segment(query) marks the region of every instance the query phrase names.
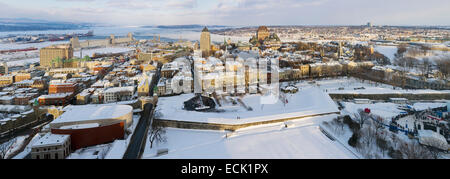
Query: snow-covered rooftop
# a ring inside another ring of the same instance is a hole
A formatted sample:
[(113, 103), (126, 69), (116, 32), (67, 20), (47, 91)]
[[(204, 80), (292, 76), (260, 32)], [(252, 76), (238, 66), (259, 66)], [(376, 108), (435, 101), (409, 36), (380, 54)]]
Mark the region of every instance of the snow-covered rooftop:
[(134, 92), (134, 86), (128, 86), (126, 87), (118, 87), (110, 88), (105, 90), (105, 93), (112, 93), (123, 92), (127, 91), (128, 92)]
[(38, 98), (41, 99), (50, 99), (61, 98), (65, 98), (73, 94), (74, 93), (57, 93), (55, 94), (43, 95)]
[(80, 121), (86, 121), (106, 119), (112, 119), (116, 118), (121, 117), (127, 114), (132, 113), (133, 108), (128, 105), (84, 105), (76, 106), (72, 105), (64, 108), (64, 113), (51, 123), (64, 123)]
[(97, 123), (90, 123), (88, 124), (83, 124), (73, 125), (63, 126), (59, 129), (85, 129), (99, 127), (99, 124)]
[[(232, 133), (221, 131), (195, 130), (168, 128), (166, 133), (167, 139), (167, 143), (156, 143), (151, 149), (147, 141), (143, 158), (167, 158), (188, 159), (192, 158), (213, 159), (311, 159), (341, 159), (358, 158), (353, 153), (337, 142), (329, 139), (321, 132), (318, 126), (323, 120), (330, 120), (338, 115), (328, 115), (326, 116), (316, 117), (294, 120), (287, 129), (284, 127), (283, 123), (245, 128)], [(156, 151), (162, 149), (168, 149), (168, 154), (160, 156), (156, 156)]]
[(338, 108), (330, 97), (319, 89), (310, 87), (310, 88), (299, 89), (299, 92), (294, 94), (286, 94), (288, 102), (289, 103), (285, 104), (279, 100), (274, 104), (261, 104), (261, 95), (248, 95), (241, 99), (247, 106), (252, 108), (252, 111), (249, 111), (245, 108), (239, 105), (223, 105), (222, 107), (218, 107), (219, 110), (223, 110), (223, 112), (200, 112), (183, 110), (183, 102), (188, 100), (195, 96), (192, 94), (185, 94), (174, 97), (163, 97), (159, 98), (157, 110), (160, 110), (163, 116), (160, 118), (167, 120), (187, 121), (208, 123), (231, 124), (238, 124), (273, 120), (291, 118), (298, 118), (313, 115), (329, 113), (335, 113), (339, 112)]
[(61, 145), (65, 143), (70, 137), (70, 135), (61, 135), (49, 133), (47, 133), (32, 145), (33, 149), (35, 147), (43, 147), (48, 146)]

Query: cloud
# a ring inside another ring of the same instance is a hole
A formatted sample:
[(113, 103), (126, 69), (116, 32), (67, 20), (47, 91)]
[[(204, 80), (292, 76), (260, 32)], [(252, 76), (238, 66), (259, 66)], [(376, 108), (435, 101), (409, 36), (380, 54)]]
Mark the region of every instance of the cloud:
[(450, 13), (450, 0), (380, 0), (376, 1), (370, 0), (47, 0), (54, 2), (48, 4), (29, 0), (22, 0), (32, 2), (19, 4), (8, 2), (0, 2), (1, 17), (29, 17), (48, 20), (54, 20), (101, 23), (124, 25), (189, 24), (251, 25), (328, 25), (350, 25), (363, 24), (371, 20), (374, 24), (401, 25), (413, 24), (418, 25), (449, 25)]
[(167, 8), (174, 8), (191, 9), (197, 7), (197, 0), (171, 0), (164, 6)]

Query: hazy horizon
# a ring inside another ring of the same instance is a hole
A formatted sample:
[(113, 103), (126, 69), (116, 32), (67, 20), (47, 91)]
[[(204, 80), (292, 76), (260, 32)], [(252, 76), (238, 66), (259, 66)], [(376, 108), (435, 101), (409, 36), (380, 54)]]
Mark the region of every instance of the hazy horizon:
[(402, 26), (450, 26), (450, 1), (442, 0), (430, 0), (426, 1), (416, 0), (380, 0), (375, 2), (370, 0), (126, 0), (42, 0), (38, 1), (30, 0), (0, 0), (1, 18), (25, 18), (42, 20), (81, 23), (92, 23), (104, 25), (127, 26), (183, 25), (212, 25), (235, 26), (256, 26), (260, 25), (277, 26), (295, 25), (302, 26), (354, 26), (363, 25), (370, 21), (373, 25)]

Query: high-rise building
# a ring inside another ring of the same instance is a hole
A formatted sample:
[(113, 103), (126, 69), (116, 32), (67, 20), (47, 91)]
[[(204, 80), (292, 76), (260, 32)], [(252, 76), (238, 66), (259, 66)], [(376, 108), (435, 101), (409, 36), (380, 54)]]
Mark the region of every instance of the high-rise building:
[(201, 34), (200, 43), (200, 50), (202, 51), (202, 55), (205, 57), (206, 57), (210, 56), (211, 48), (211, 40), (210, 33), (207, 27), (205, 27), (202, 32)]
[(40, 65), (44, 67), (60, 67), (58, 66), (64, 62), (62, 61), (73, 58), (73, 49), (71, 45), (67, 45), (56, 45), (43, 48), (40, 51)]
[(338, 48), (339, 52), (338, 50), (338, 56), (339, 58), (343, 56), (343, 49), (342, 42), (339, 42), (339, 47), (338, 45), (339, 50)]
[(8, 68), (8, 66), (6, 62), (3, 62), (0, 66), (0, 74), (5, 75), (7, 75), (9, 73)]

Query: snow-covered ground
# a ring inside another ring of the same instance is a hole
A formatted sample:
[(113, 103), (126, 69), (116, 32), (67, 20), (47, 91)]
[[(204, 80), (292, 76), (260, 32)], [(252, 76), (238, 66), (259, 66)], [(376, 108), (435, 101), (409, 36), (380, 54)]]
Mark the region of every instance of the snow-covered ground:
[(66, 159), (103, 159), (107, 153), (109, 151), (112, 144), (102, 144), (104, 145), (99, 145), (85, 148), (79, 149), (69, 155)]
[[(433, 90), (429, 89), (407, 90), (403, 89), (389, 85), (375, 82), (366, 80), (357, 79), (357, 78), (340, 77), (335, 79), (325, 79), (315, 80), (316, 84), (309, 84), (308, 81), (303, 81), (295, 85), (301, 87), (305, 87), (314, 85), (321, 89), (325, 92), (331, 94), (418, 94), (441, 93), (450, 93), (450, 90)], [(355, 90), (355, 88), (360, 88), (363, 87), (366, 89), (359, 89)], [(339, 90), (339, 88), (343, 88), (343, 90)]]
[[(363, 109), (368, 108), (371, 110), (371, 114), (382, 117), (385, 121), (383, 122), (387, 125), (390, 123), (391, 119), (401, 114), (401, 112), (406, 112), (398, 108), (402, 105), (391, 103), (384, 103), (378, 102), (380, 103), (366, 104), (357, 104), (350, 102), (340, 102), (345, 107), (340, 113), (344, 115), (349, 115), (353, 117), (358, 111), (360, 109), (365, 110)], [(397, 120), (397, 124), (405, 129), (414, 129), (414, 123), (415, 119), (414, 115), (408, 115)], [(446, 103), (415, 103), (411, 105), (415, 110), (419, 111), (427, 109), (431, 109), (446, 106)]]
[(407, 115), (409, 116), (406, 116), (397, 120), (397, 124), (402, 127), (406, 130), (410, 130), (414, 129), (414, 123), (416, 119), (415, 120), (415, 116), (411, 115)]
[(0, 145), (8, 145), (9, 149), (8, 147), (5, 157), (6, 158), (10, 157), (10, 155), (17, 151), (23, 144), (25, 140), (28, 136), (29, 135), (24, 135), (26, 136), (19, 136), (11, 140)]
[[(92, 57), (94, 53), (100, 54), (115, 53), (123, 53), (128, 52), (133, 50), (132, 48), (116, 46), (117, 47), (111, 47), (97, 48), (85, 50), (84, 49), (81, 53), (83, 54), (80, 54), (80, 51), (74, 51), (74, 57), (77, 57), (82, 58), (87, 55), (91, 57)], [(80, 56), (81, 55), (83, 56)]]
[(31, 150), (31, 146), (37, 141), (41, 138), (41, 135), (39, 134), (35, 134), (37, 135), (34, 135), (30, 142), (28, 144), (22, 152), (13, 157), (13, 159), (24, 159), (29, 153), (30, 155)]
[[(338, 115), (328, 115), (326, 116), (316, 117), (300, 119), (289, 122), (289, 127), (285, 128), (283, 123), (277, 123), (268, 125), (258, 126), (238, 130), (227, 137), (227, 132), (223, 131), (191, 130), (183, 129), (167, 128), (167, 143), (155, 143), (151, 150), (150, 145), (148, 141), (142, 158), (150, 159), (155, 158), (172, 158), (183, 159), (187, 158), (220, 159), (242, 159), (244, 158), (265, 159), (341, 159), (356, 158), (356, 156), (336, 141), (332, 141), (321, 132), (318, 125), (325, 120), (330, 120)], [(156, 152), (161, 149), (169, 149), (168, 155), (156, 156)]]
[(37, 58), (28, 58), (19, 60), (7, 61), (7, 64), (9, 67), (14, 66), (23, 66), (27, 64), (31, 64), (33, 63), (40, 62), (40, 58), (39, 57)]
[(397, 53), (397, 46), (382, 46), (378, 45), (374, 47), (374, 50), (379, 52), (380, 53), (384, 55), (388, 58), (389, 58), (391, 63), (395, 62), (393, 61), (395, 57), (394, 55)]
[(162, 114), (161, 119), (169, 120), (186, 121), (209, 123), (228, 124), (239, 124), (288, 118), (295, 118), (312, 115), (339, 112), (336, 105), (328, 95), (319, 89), (312, 87), (306, 87), (299, 90), (299, 92), (295, 94), (286, 94), (288, 103), (284, 104), (279, 100), (274, 104), (261, 104), (261, 95), (246, 95), (242, 100), (247, 106), (252, 108), (254, 110), (250, 111), (239, 105), (224, 105), (216, 108), (224, 112), (206, 112), (188, 111), (183, 109), (183, 103), (195, 96), (192, 94), (184, 94), (179, 96), (169, 97), (162, 97), (158, 99), (158, 106), (156, 110)]
[(402, 110), (397, 109), (399, 105), (392, 103), (384, 103), (364, 104), (357, 104), (350, 102), (342, 102), (343, 106), (346, 107), (342, 110), (342, 114), (347, 114), (351, 116), (354, 114), (358, 113), (358, 110), (361, 109), (369, 108), (371, 111), (371, 113), (379, 116), (387, 120), (389, 120), (394, 117), (401, 114), (400, 113), (404, 111)]
[(128, 130), (130, 132), (129, 133), (125, 140), (115, 140), (111, 145), (108, 152), (107, 153), (104, 157), (104, 159), (122, 159), (130, 142), (132, 136), (140, 119), (140, 115), (134, 115), (133, 118), (133, 122), (131, 126)]
[(416, 111), (420, 111), (425, 110), (431, 108), (431, 109), (436, 108), (444, 107), (448, 105), (445, 103), (416, 103), (412, 106)]
[[(40, 61), (38, 51), (33, 51), (32, 54), (27, 54), (27, 56), (24, 56), (24, 53), (17, 53), (9, 55), (1, 55), (0, 57), (0, 61), (8, 62), (7, 63), (8, 66), (21, 66), (27, 64), (35, 63)], [(117, 46), (113, 46), (115, 47), (110, 47), (96, 48), (84, 50), (80, 53), (80, 51), (74, 51), (74, 57), (80, 57), (82, 58), (87, 55), (92, 57), (94, 53), (100, 54), (115, 53), (125, 53), (133, 50), (132, 48)], [(26, 57), (28, 56), (33, 56), (30, 58)]]
[[(374, 50), (384, 55), (390, 59), (391, 63), (393, 63), (395, 58), (395, 55), (397, 52), (398, 47), (396, 46), (386, 46), (378, 45), (374, 47)], [(432, 60), (434, 60), (440, 57), (450, 55), (450, 52), (448, 51), (434, 50), (430, 50), (428, 55), (424, 56), (416, 56), (417, 59), (421, 60), (424, 58), (428, 58)]]
[(49, 46), (54, 45), (65, 44), (69, 43), (69, 40), (65, 41), (56, 41), (52, 42), (50, 41), (39, 43), (0, 43), (0, 50), (6, 50), (17, 49), (34, 48), (38, 48), (38, 49)]

